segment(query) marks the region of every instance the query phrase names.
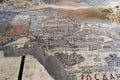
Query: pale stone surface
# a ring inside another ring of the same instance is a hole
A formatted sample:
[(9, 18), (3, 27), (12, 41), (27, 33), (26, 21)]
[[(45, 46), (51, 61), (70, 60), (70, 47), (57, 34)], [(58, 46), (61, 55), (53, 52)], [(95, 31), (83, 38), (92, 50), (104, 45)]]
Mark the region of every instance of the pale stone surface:
[[(4, 52), (0, 51), (0, 80), (18, 80), (19, 70), (20, 69), (21, 57), (4, 57), (3, 53)], [(35, 59), (31, 56), (28, 56), (27, 54), (24, 67), (23, 78), (23, 80), (54, 80), (47, 72), (41, 64)]]
[(29, 56), (27, 55), (26, 57), (24, 69), (23, 76), (23, 80), (54, 80), (47, 72), (44, 68), (36, 59), (31, 56)]
[(17, 80), (18, 79), (19, 69), (21, 61), (21, 57), (5, 57), (4, 58), (3, 53), (4, 52), (0, 51), (0, 80)]
[(4, 46), (7, 46), (12, 45), (14, 47), (20, 48), (24, 47), (25, 43), (30, 40), (30, 39), (26, 37), (21, 37), (23, 38), (18, 39), (15, 41), (9, 43)]

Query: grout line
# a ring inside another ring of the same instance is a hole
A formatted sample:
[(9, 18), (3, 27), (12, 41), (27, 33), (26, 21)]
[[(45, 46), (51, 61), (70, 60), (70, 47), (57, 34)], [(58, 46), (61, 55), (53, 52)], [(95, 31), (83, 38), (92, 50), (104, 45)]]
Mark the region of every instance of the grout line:
[(24, 68), (25, 56), (22, 56), (21, 61), (19, 72), (18, 80), (22, 80), (23, 70)]

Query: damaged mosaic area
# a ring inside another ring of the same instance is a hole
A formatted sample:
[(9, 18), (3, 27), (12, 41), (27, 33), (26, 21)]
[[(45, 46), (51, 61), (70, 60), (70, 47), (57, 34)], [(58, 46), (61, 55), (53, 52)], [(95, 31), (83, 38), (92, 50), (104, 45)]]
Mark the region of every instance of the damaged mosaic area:
[[(120, 5), (115, 3), (114, 5), (110, 4), (112, 1), (107, 1), (103, 3), (101, 1), (101, 5), (98, 5), (96, 0), (95, 4), (91, 3), (87, 3), (90, 1), (88, 0), (81, 1), (88, 5), (90, 5), (84, 8), (80, 7), (80, 9), (77, 4), (73, 3), (74, 2), (80, 3), (79, 0), (70, 0), (70, 2), (66, 0), (65, 2), (61, 0), (55, 0), (49, 1), (45, 0), (41, 0), (38, 5), (36, 2), (34, 7), (33, 2), (26, 4), (30, 6), (24, 7), (10, 6), (9, 8), (7, 7), (0, 7), (0, 49), (4, 51), (4, 56), (7, 57), (16, 57), (24, 55), (30, 55), (37, 59), (38, 62), (43, 65), (43, 66), (50, 76), (51, 76), (56, 80), (119, 80), (120, 78), (120, 53), (119, 55), (120, 49)], [(68, 5), (66, 7), (70, 7), (70, 9), (61, 7), (63, 6), (65, 7), (64, 5)], [(28, 60), (29, 63), (25, 63), (29, 65), (31, 64)], [(69, 6), (72, 3), (72, 7)], [(26, 75), (27, 75), (25, 71), (24, 73)], [(108, 6), (107, 3), (109, 3), (109, 4)], [(51, 77), (49, 78), (52, 80)], [(48, 74), (47, 77), (49, 77)], [(62, 3), (67, 3), (65, 4)], [(50, 4), (55, 4), (53, 5)]]

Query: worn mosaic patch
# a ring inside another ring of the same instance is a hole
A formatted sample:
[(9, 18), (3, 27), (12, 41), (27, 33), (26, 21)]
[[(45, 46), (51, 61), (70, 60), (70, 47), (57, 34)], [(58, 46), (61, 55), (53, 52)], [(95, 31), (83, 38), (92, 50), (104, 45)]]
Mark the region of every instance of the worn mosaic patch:
[(4, 56), (9, 57), (13, 57), (25, 55), (31, 55), (39, 61), (45, 68), (50, 75), (56, 80), (119, 80), (120, 78), (120, 53), (119, 55), (120, 49), (120, 9), (119, 0), (117, 1), (110, 0), (112, 1), (105, 0), (103, 1), (94, 0), (88, 1), (90, 0), (64, 0), (66, 1), (60, 0), (43, 0), (39, 6), (30, 6), (26, 8), (11, 7), (10, 9), (8, 8), (1, 8), (0, 13), (0, 47), (4, 52)]

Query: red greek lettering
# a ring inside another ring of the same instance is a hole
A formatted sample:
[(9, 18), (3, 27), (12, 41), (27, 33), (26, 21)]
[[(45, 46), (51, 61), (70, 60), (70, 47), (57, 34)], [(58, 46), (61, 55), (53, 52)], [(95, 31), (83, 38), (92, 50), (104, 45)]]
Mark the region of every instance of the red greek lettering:
[(117, 78), (117, 80), (120, 79), (120, 74), (116, 74)]
[(96, 80), (100, 80), (97, 78), (97, 74), (94, 75), (95, 79)]
[(84, 79), (84, 75), (81, 75), (81, 79), (83, 80)]
[(113, 79), (115, 80), (115, 78), (111, 73), (110, 76), (110, 80), (114, 80)]
[(103, 74), (103, 80), (108, 80), (105, 74)]
[(88, 74), (86, 78), (88, 79), (86, 80), (92, 80), (92, 77)]

